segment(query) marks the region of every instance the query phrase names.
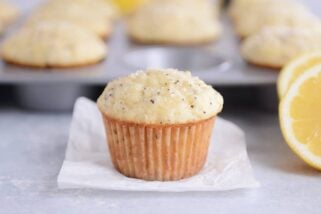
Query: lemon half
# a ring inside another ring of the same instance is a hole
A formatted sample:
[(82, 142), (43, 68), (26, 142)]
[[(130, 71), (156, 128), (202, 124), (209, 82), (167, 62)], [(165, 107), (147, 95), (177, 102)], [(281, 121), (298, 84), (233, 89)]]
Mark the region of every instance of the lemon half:
[(317, 169), (321, 170), (321, 64), (303, 72), (291, 85), (282, 100), (279, 107), (279, 113), (281, 130), (287, 143), (296, 154), (309, 165)]

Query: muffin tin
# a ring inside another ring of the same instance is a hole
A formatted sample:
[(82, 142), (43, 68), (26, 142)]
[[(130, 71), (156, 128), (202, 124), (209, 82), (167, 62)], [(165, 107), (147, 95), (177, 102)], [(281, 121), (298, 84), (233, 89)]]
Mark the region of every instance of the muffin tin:
[(186, 70), (191, 70), (194, 75), (198, 76), (210, 84), (217, 86), (243, 86), (270, 85), (276, 82), (277, 73), (270, 69), (261, 68), (249, 65), (243, 61), (238, 51), (238, 45), (239, 41), (235, 36), (226, 16), (221, 18), (224, 25), (224, 32), (220, 39), (212, 44), (204, 46), (180, 47), (152, 46), (137, 45), (130, 42), (126, 37), (125, 26), (123, 22), (116, 23), (114, 32), (108, 43), (109, 52), (106, 60), (96, 65), (86, 67), (67, 69), (41, 69), (25, 68), (7, 64), (0, 62), (0, 84), (9, 84), (17, 86), (17, 94), (22, 104), (30, 108), (57, 110), (68, 109), (72, 107), (74, 101), (78, 96), (88, 94), (91, 86), (104, 86), (109, 81), (115, 78), (126, 75), (134, 71), (148, 67), (175, 68)]

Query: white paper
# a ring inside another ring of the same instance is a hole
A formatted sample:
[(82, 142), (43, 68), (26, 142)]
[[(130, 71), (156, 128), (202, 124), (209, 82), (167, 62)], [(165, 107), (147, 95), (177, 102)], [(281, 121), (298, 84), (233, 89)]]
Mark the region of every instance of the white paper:
[(100, 113), (95, 103), (85, 98), (79, 98), (76, 102), (71, 126), (69, 139), (65, 158), (58, 179), (58, 184), (59, 188), (91, 188), (111, 190), (138, 191), (161, 191), (172, 192), (195, 191), (219, 191), (243, 188), (252, 188), (260, 186), (253, 174), (251, 166), (247, 154), (244, 134), (242, 130), (232, 123), (221, 118), (217, 118), (212, 138), (207, 161), (204, 168), (198, 175), (184, 180), (167, 182), (147, 181), (136, 179), (126, 177), (115, 170), (112, 165), (109, 154), (102, 119)]

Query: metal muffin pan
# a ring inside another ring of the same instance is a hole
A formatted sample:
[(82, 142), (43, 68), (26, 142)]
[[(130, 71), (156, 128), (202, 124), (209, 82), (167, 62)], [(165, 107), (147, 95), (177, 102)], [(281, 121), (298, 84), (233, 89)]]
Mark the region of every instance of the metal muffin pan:
[(222, 17), (222, 21), (224, 25), (224, 30), (223, 34), (219, 40), (208, 45), (203, 46), (181, 47), (157, 46), (138, 45), (130, 42), (126, 35), (124, 23), (120, 22), (115, 24), (115, 29), (113, 35), (107, 43), (109, 51), (107, 59), (99, 64), (79, 68), (57, 69), (37, 69), (20, 67), (0, 62), (0, 85), (5, 84), (15, 85), (17, 89), (17, 95), (21, 104), (29, 108), (55, 110), (70, 109), (76, 97), (88, 94), (88, 89), (92, 86), (104, 86), (110, 81), (118, 77), (127, 75), (135, 71), (148, 67), (175, 68), (183, 70), (190, 70), (194, 75), (198, 76), (209, 84), (222, 87), (227, 86), (255, 86), (270, 85), (276, 83), (277, 73), (270, 69), (261, 68), (250, 65), (243, 61), (238, 51), (239, 41), (234, 35), (233, 31), (226, 17)]

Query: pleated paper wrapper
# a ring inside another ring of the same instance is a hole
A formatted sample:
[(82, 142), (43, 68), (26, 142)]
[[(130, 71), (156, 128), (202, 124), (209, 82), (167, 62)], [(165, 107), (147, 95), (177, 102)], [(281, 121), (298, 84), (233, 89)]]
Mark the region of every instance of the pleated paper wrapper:
[(127, 176), (147, 180), (155, 180), (162, 181), (177, 180), (189, 177), (198, 173), (202, 168), (207, 158), (208, 148), (215, 118), (211, 118), (206, 120), (191, 123), (176, 125), (159, 125), (137, 124), (116, 120), (103, 115), (107, 136), (107, 140), (113, 164), (117, 170)]

